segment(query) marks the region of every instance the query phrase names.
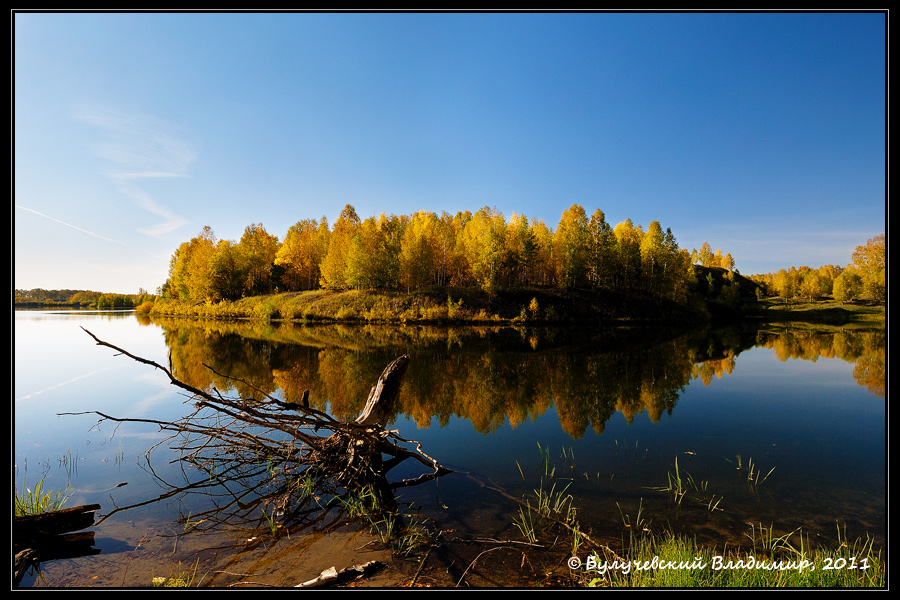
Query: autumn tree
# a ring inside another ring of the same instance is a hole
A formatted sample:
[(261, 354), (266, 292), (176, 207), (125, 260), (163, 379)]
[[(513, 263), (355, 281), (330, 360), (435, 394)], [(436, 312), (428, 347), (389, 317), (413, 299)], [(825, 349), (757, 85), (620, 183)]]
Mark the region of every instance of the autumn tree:
[(694, 287), (696, 280), (696, 274), (688, 251), (680, 248), (675, 237), (670, 228), (667, 228), (664, 237), (663, 247), (664, 247), (662, 267), (663, 274), (662, 278), (663, 282), (661, 293), (670, 299), (677, 302), (686, 302), (689, 291)]
[(884, 233), (868, 240), (865, 245), (858, 246), (852, 254), (852, 265), (862, 281), (864, 294), (881, 303), (886, 300), (886, 241)]
[(536, 245), (536, 251), (531, 280), (533, 285), (545, 287), (555, 286), (556, 282), (555, 259), (553, 245), (553, 231), (541, 219), (531, 218), (530, 226)]
[(435, 284), (441, 286), (449, 285), (455, 274), (460, 271), (463, 260), (457, 249), (457, 240), (463, 227), (462, 221), (463, 217), (457, 218), (444, 211), (435, 222), (432, 237), (432, 244), (435, 263)]
[(781, 269), (773, 275), (772, 287), (781, 299), (790, 299), (797, 295), (799, 288), (799, 281), (796, 268), (792, 267), (790, 270)]
[(466, 224), (462, 232), (462, 243), (472, 276), (475, 282), (486, 291), (493, 291), (500, 287), (500, 281), (506, 248), (506, 223), (502, 213), (494, 209), (483, 207), (473, 215), (472, 219)]
[(238, 244), (238, 249), (242, 256), (246, 270), (246, 278), (244, 286), (245, 295), (251, 296), (271, 293), (277, 283), (273, 275), (273, 268), (277, 252), (280, 244), (277, 236), (268, 233), (262, 225), (254, 223), (246, 227), (244, 232)]
[(616, 270), (616, 239), (611, 226), (606, 220), (603, 211), (598, 208), (593, 213), (588, 224), (588, 271), (592, 288), (603, 288), (612, 286)]
[(850, 270), (844, 270), (833, 280), (833, 296), (835, 300), (842, 303), (854, 300), (859, 297), (863, 287), (862, 279), (854, 272)]
[(563, 289), (569, 289), (582, 285), (586, 282), (589, 269), (589, 245), (590, 237), (588, 227), (588, 219), (582, 206), (574, 204), (563, 212), (552, 239), (555, 264), (557, 285)]
[(643, 236), (643, 231), (640, 225), (634, 226), (630, 218), (621, 222), (613, 229), (617, 242), (617, 248), (619, 272), (616, 279), (616, 286), (625, 289), (633, 289), (638, 287), (640, 282), (641, 260), (641, 243)]
[(327, 251), (330, 234), (326, 219), (323, 215), (321, 224), (314, 219), (306, 219), (297, 223), (290, 228), (275, 257), (275, 264), (283, 268), (282, 281), (284, 288), (292, 291), (313, 289), (319, 285), (320, 275), (319, 266)]
[(362, 222), (356, 229), (356, 233), (351, 240), (346, 255), (346, 265), (344, 280), (347, 287), (369, 289), (393, 287), (399, 282), (399, 258), (403, 229), (403, 224), (399, 218), (382, 215), (377, 219), (371, 217)]
[(239, 299), (245, 295), (248, 275), (248, 264), (246, 260), (246, 256), (235, 242), (227, 240), (220, 240), (216, 247), (216, 251), (212, 259), (209, 272), (210, 284), (213, 300), (234, 300)]
[(819, 267), (817, 271), (819, 276), (822, 292), (825, 295), (831, 295), (833, 292), (833, 283), (836, 278), (842, 271), (841, 267), (835, 265), (828, 264)]
[(199, 235), (187, 242), (182, 243), (175, 252), (170, 260), (169, 275), (166, 286), (170, 295), (177, 298), (195, 301), (204, 301), (212, 298), (213, 294), (209, 273), (210, 265), (216, 250), (216, 240), (215, 235), (210, 226), (205, 226)]
[(646, 233), (641, 240), (640, 247), (642, 280), (647, 291), (652, 294), (659, 294), (664, 285), (666, 256), (665, 237), (658, 221), (652, 221), (649, 225)]
[(344, 289), (347, 285), (346, 281), (347, 257), (351, 243), (360, 225), (360, 220), (354, 208), (348, 204), (342, 211), (336, 221), (330, 237), (328, 249), (320, 266), (322, 287), (329, 289)]
[(715, 256), (708, 242), (704, 242), (699, 251), (695, 251), (693, 255), (694, 261), (705, 267), (709, 267), (714, 266), (715, 260)]
[(517, 286), (523, 286), (532, 285), (532, 279), (538, 252), (537, 239), (525, 215), (513, 214), (510, 218), (507, 227), (507, 235), (506, 264), (504, 268), (506, 275), (506, 285)]
[(821, 279), (817, 270), (807, 269), (802, 274), (799, 287), (799, 294), (803, 297), (813, 300), (819, 299), (823, 294)]
[[(433, 212), (421, 211), (412, 215), (403, 233), (400, 248), (399, 264), (400, 284), (408, 291), (428, 286), (436, 282), (438, 269), (438, 259), (437, 255), (438, 247), (443, 252), (447, 252), (448, 248), (443, 247), (438, 237), (438, 218)], [(442, 274), (446, 273), (446, 265), (443, 265)]]

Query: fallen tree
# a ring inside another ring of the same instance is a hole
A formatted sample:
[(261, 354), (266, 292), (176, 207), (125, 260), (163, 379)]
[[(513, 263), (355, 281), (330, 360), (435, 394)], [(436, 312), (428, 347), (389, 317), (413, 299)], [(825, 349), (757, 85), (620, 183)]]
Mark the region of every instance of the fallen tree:
[[(118, 417), (96, 411), (63, 414), (97, 414), (102, 422), (152, 424), (171, 434), (147, 451), (148, 460), (153, 449), (165, 444), (177, 451), (179, 463), (196, 467), (203, 476), (190, 478), (186, 485), (173, 486), (162, 498), (192, 490), (215, 496), (210, 483), (222, 484), (225, 503), (216, 498), (216, 508), (204, 515), (193, 515), (194, 520), (222, 521), (221, 513), (233, 509), (230, 518), (259, 519), (259, 507), (263, 506), (263, 515), (278, 514), (285, 523), (292, 519), (310, 522), (312, 512), (321, 512), (323, 507), (338, 506), (349, 496), (370, 498), (373, 510), (390, 511), (396, 508), (393, 491), (401, 487), (417, 485), (451, 472), (424, 452), (420, 444), (386, 428), (409, 363), (408, 355), (401, 356), (387, 365), (368, 396), (364, 410), (354, 422), (343, 422), (309, 406), (307, 391), (300, 402), (283, 402), (246, 381), (216, 373), (242, 384), (252, 397), (230, 398), (215, 389), (199, 389), (179, 380), (168, 367), (132, 354), (99, 338), (84, 328), (97, 344), (165, 373), (171, 383), (187, 393), (192, 408), (188, 415), (171, 422), (151, 419)], [(409, 459), (422, 465), (423, 473), (416, 477), (391, 481), (388, 475), (393, 468)], [(162, 499), (158, 498), (127, 507), (118, 507), (102, 517), (98, 523), (119, 511)], [(316, 502), (308, 503), (311, 488), (315, 488)]]

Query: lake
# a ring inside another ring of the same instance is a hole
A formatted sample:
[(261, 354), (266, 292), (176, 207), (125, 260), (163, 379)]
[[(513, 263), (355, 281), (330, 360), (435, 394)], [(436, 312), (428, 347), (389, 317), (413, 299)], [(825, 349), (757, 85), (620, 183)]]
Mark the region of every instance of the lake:
[[(760, 526), (781, 536), (799, 531), (810, 543), (836, 546), (839, 534), (850, 540), (872, 538), (878, 548), (887, 542), (885, 331), (751, 327), (680, 333), (650, 328), (620, 328), (594, 331), (552, 328), (251, 324), (139, 318), (134, 312), (15, 311), (13, 480), (17, 490), (42, 480), (45, 487), (72, 490), (68, 505), (99, 503), (108, 517), (94, 527), (99, 554), (44, 563), (21, 582), (23, 587), (95, 586), (114, 587), (150, 586), (152, 578), (195, 567), (210, 585), (295, 585), (346, 559), (388, 556), (365, 529), (335, 515), (279, 522), (223, 483), (179, 492), (179, 485), (197, 478), (163, 442), (167, 436), (153, 423), (100, 421), (94, 410), (119, 418), (174, 421), (191, 412), (193, 401), (160, 371), (95, 344), (82, 327), (110, 344), (171, 369), (185, 383), (236, 398), (267, 394), (296, 403), (307, 389), (311, 405), (345, 422), (356, 418), (384, 366), (404, 353), (411, 359), (390, 426), (454, 472), (397, 494), (444, 540), (522, 540), (517, 502), (551, 481), (570, 496), (582, 529), (615, 546), (632, 526), (684, 532), (717, 549), (747, 546)], [(471, 559), (441, 558), (460, 577)], [(416, 477), (421, 465), (403, 463), (395, 476)], [(673, 475), (689, 484), (680, 498), (670, 492)]]

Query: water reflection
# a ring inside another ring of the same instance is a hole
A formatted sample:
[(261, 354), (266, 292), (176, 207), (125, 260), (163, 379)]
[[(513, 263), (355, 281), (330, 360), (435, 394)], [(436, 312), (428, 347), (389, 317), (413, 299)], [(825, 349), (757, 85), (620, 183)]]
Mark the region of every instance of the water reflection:
[[(417, 503), (442, 528), (512, 539), (515, 507), (479, 485), (488, 479), (515, 497), (538, 487), (539, 447), (570, 452), (556, 475), (576, 500), (581, 524), (613, 541), (623, 533), (623, 515), (634, 518), (639, 512), (656, 527), (676, 528), (714, 546), (744, 544), (749, 522), (787, 533), (801, 526), (819, 542), (832, 542), (836, 523), (848, 525), (850, 540), (872, 534), (881, 545), (886, 537), (885, 451), (885, 335), (883, 331), (740, 329), (679, 333), (645, 328), (584, 332), (561, 329), (311, 326), (178, 320), (153, 321), (126, 315), (78, 320), (67, 314), (18, 320), (16, 326), (16, 456), (52, 460), (70, 446), (80, 453), (80, 486), (87, 501), (101, 501), (105, 510), (142, 503), (103, 522), (100, 540), (123, 539), (144, 554), (139, 562), (131, 553), (115, 564), (83, 561), (80, 573), (61, 563), (48, 578), (49, 585), (148, 585), (151, 573), (136, 570), (139, 563), (155, 568), (201, 552), (225, 556), (224, 547), (246, 552), (224, 566), (210, 559), (209, 572), (268, 572), (272, 561), (296, 556), (298, 546), (317, 543), (313, 530), (332, 533), (348, 529), (343, 504), (321, 514), (293, 488), (294, 500), (281, 509), (279, 499), (300, 477), (271, 478), (264, 464), (240, 486), (220, 489), (205, 485), (215, 470), (199, 471), (161, 450), (152, 472), (171, 484), (162, 503), (156, 478), (152, 482), (111, 456), (118, 448), (130, 458), (159, 439), (157, 430), (120, 429), (110, 445), (108, 428), (91, 435), (92, 444), (82, 445), (82, 435), (93, 423), (69, 417), (46, 418), (67, 411), (101, 409), (116, 415), (172, 420), (182, 418), (186, 400), (164, 381), (145, 386), (146, 368), (92, 349), (93, 345), (76, 325), (84, 323), (110, 341), (167, 366), (191, 385), (249, 399), (267, 394), (296, 403), (308, 389), (312, 406), (346, 422), (359, 415), (371, 386), (387, 363), (404, 353), (412, 356), (392, 425), (456, 472), (436, 484), (404, 489), (402, 501)], [(679, 469), (705, 484), (720, 504), (715, 512), (689, 499), (676, 506), (660, 491), (677, 460)], [(735, 466), (738, 455), (772, 476), (753, 494)], [(169, 397), (146, 412), (135, 400), (167, 388)], [(149, 548), (144, 531), (172, 531)], [(306, 558), (333, 561), (326, 550), (311, 546)], [(271, 536), (268, 518), (275, 515), (283, 528)], [(196, 486), (186, 489), (178, 482), (185, 472)], [(307, 564), (312, 576), (331, 564)], [(105, 568), (114, 574), (98, 581), (90, 579)], [(74, 381), (63, 388), (47, 386), (56, 381)], [(126, 479), (128, 487), (105, 490)], [(102, 370), (105, 377), (85, 378)]]
[(886, 396), (886, 335), (884, 330), (863, 332), (844, 330), (829, 332), (798, 330), (775, 332), (759, 332), (757, 345), (773, 349), (779, 360), (798, 359), (814, 361), (820, 358), (837, 358), (854, 365), (853, 377), (861, 385), (867, 387), (870, 392), (881, 397)]
[(617, 412), (629, 423), (642, 412), (653, 422), (672, 414), (685, 387), (695, 380), (707, 384), (732, 372), (737, 355), (752, 346), (770, 347), (780, 359), (835, 357), (854, 364), (854, 378), (873, 393), (884, 396), (885, 337), (883, 332), (750, 332), (738, 328), (676, 335), (666, 331), (620, 330), (587, 333), (561, 329), (388, 327), (298, 326), (172, 321), (161, 320), (174, 374), (195, 387), (217, 389), (251, 399), (260, 390), (296, 403), (307, 389), (314, 407), (348, 421), (360, 412), (371, 385), (385, 364), (401, 353), (411, 354), (412, 362), (397, 405), (397, 414), (410, 418), (420, 427), (448, 424), (453, 418), (467, 419), (478, 433), (491, 433), (507, 423), (513, 427), (538, 419), (554, 407), (563, 431), (576, 440), (590, 428), (599, 435)]

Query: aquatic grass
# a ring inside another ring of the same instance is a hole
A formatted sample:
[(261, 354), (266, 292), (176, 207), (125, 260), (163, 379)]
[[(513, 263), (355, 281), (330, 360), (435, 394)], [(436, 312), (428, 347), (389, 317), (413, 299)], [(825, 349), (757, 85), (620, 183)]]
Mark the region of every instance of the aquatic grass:
[[(587, 568), (580, 577), (585, 587), (654, 588), (727, 588), (746, 589), (769, 588), (819, 588), (884, 587), (887, 582), (881, 553), (874, 551), (871, 538), (851, 544), (846, 543), (844, 535), (838, 530), (839, 547), (813, 549), (802, 541), (798, 548), (786, 542), (785, 537), (773, 535), (771, 529), (762, 528), (765, 541), (757, 535), (757, 542), (775, 547), (780, 555), (774, 557), (757, 553), (755, 548), (748, 551), (733, 550), (725, 551), (699, 546), (693, 538), (667, 531), (659, 535), (633, 537), (621, 560), (615, 564), (594, 552), (586, 565), (595, 565), (594, 569)], [(610, 567), (601, 571), (600, 565)]]
[(153, 577), (152, 582), (153, 587), (178, 588), (200, 587), (205, 578), (205, 574), (200, 576), (198, 581), (198, 576), (199, 558), (191, 571), (185, 571), (180, 569), (182, 563), (179, 563), (175, 571), (168, 577), (160, 577), (162, 576)]
[(115, 453), (115, 463), (120, 469), (124, 461), (125, 452), (124, 451), (124, 440), (120, 437), (119, 441), (119, 445)]
[(262, 507), (261, 510), (263, 516), (267, 524), (271, 534), (275, 536), (282, 525), (277, 522), (276, 515), (276, 510), (273, 510), (271, 515), (266, 511), (265, 507)]
[(534, 497), (536, 501), (536, 510), (541, 516), (550, 517), (564, 516), (566, 521), (570, 520), (569, 518), (573, 511), (572, 507), (573, 499), (572, 494), (565, 494), (572, 483), (567, 484), (562, 490), (556, 491), (556, 482), (553, 482), (549, 489), (544, 490), (544, 480), (542, 479), (538, 488), (534, 490)]
[(67, 452), (58, 459), (59, 464), (65, 469), (68, 478), (71, 480), (73, 476), (77, 474), (77, 452), (73, 453), (71, 447), (68, 447)]
[(676, 505), (680, 505), (682, 501), (687, 493), (687, 485), (688, 481), (693, 482), (693, 479), (684, 480), (681, 475), (677, 459), (677, 456), (675, 459), (675, 470), (674, 475), (671, 471), (667, 473), (667, 485), (653, 488), (652, 489), (665, 492), (671, 495)]
[(381, 544), (399, 556), (406, 556), (420, 546), (430, 542), (432, 538), (425, 526), (410, 515), (411, 520), (406, 524), (397, 508), (386, 509), (375, 487), (367, 484), (357, 492), (338, 498), (339, 503), (349, 517), (366, 523), (369, 530)]
[(370, 530), (383, 546), (390, 549), (394, 553), (400, 556), (407, 556), (417, 548), (431, 541), (431, 537), (421, 524), (416, 522), (404, 525), (398, 514), (388, 514), (379, 520), (370, 520)]
[(757, 487), (763, 484), (775, 469), (773, 466), (760, 481), (761, 470), (755, 469), (752, 458), (748, 460), (748, 475), (747, 479), (751, 490), (755, 491)]
[(182, 533), (187, 533), (191, 530), (197, 527), (201, 524), (207, 520), (207, 519), (192, 520), (190, 512), (188, 515), (182, 518), (183, 523), (182, 528)]
[[(837, 550), (824, 547), (813, 548), (799, 528), (783, 535), (777, 533), (773, 526), (751, 525), (748, 548), (732, 548), (718, 549), (699, 545), (695, 538), (677, 533), (667, 528), (659, 532), (651, 531), (651, 521), (646, 517), (642, 498), (633, 518), (616, 502), (624, 526), (621, 550), (614, 550), (581, 534), (568, 484), (560, 489), (558, 483), (546, 477), (555, 472), (539, 444), (542, 455), (541, 471), (544, 475), (535, 493), (522, 501), (513, 522), (527, 543), (536, 544), (539, 537), (551, 531), (542, 529), (540, 518), (553, 517), (547, 526), (562, 525), (572, 533), (570, 562), (588, 547), (589, 559), (572, 568), (576, 583), (587, 587), (736, 588), (766, 588), (883, 587), (885, 583), (884, 565), (880, 552), (875, 552), (872, 539), (852, 544), (845, 543), (846, 534), (839, 531)], [(702, 501), (708, 511), (719, 510), (724, 497), (709, 493), (709, 481), (696, 479), (682, 469), (676, 457), (673, 471), (669, 472), (667, 485), (656, 489), (666, 490), (679, 502), (686, 497)], [(753, 481), (762, 484), (771, 473), (753, 466)], [(608, 565), (618, 561), (618, 568)], [(746, 470), (752, 461), (741, 466)], [(601, 571), (599, 564), (608, 566)], [(561, 539), (556, 535), (554, 544)]]
[(774, 524), (767, 529), (761, 523), (757, 526), (751, 523), (751, 532), (746, 534), (750, 539), (753, 545), (754, 550), (761, 550), (771, 557), (783, 552), (788, 552), (794, 554), (803, 554), (799, 551), (791, 545), (790, 538), (799, 532), (799, 528), (787, 534), (776, 536), (774, 532)]
[(630, 517), (622, 511), (622, 509), (618, 502), (615, 502), (625, 527), (634, 530), (640, 530), (645, 532), (649, 532), (649, 528), (652, 521), (645, 521), (642, 515), (643, 513), (643, 501), (641, 497), (634, 523), (632, 523)]
[(45, 477), (42, 477), (34, 486), (33, 490), (29, 488), (23, 479), (22, 490), (14, 494), (14, 516), (35, 515), (62, 509), (73, 493), (69, 484), (62, 490), (47, 490), (44, 486)]
[(518, 517), (514, 518), (513, 523), (528, 543), (537, 543), (537, 538), (536, 531), (532, 516), (532, 509), (527, 501), (524, 507), (520, 505), (518, 511)]

